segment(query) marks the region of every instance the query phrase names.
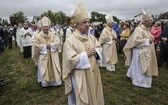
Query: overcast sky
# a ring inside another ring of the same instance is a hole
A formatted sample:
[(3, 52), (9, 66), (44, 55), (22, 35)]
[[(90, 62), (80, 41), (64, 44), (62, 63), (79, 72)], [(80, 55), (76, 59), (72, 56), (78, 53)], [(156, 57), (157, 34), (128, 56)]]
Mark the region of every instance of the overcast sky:
[(142, 10), (142, 8), (147, 9), (149, 6), (151, 9), (151, 11), (153, 15), (157, 15), (168, 11), (168, 0), (0, 0), (0, 17), (3, 18), (9, 17), (11, 14), (19, 11), (23, 11), (27, 17), (32, 17), (36, 15), (36, 16), (41, 14), (45, 11), (51, 10), (54, 11), (62, 11), (68, 15), (69, 17), (71, 13), (75, 8), (77, 4), (80, 1), (84, 2), (89, 13), (90, 12), (95, 11), (107, 14), (116, 16), (121, 19), (128, 19), (132, 18), (136, 15), (140, 13)]

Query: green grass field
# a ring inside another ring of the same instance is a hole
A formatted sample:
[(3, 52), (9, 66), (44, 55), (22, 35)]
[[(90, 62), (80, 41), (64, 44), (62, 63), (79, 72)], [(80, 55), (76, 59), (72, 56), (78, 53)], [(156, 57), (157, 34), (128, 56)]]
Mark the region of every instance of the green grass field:
[[(0, 89), (0, 105), (67, 105), (67, 97), (64, 93), (64, 84), (63, 84), (59, 87), (42, 88), (37, 82), (37, 68), (34, 64), (32, 59), (24, 59), (18, 48), (17, 48), (10, 49), (6, 49), (5, 52), (0, 55), (0, 78), (1, 78), (5, 79), (8, 83), (9, 84)], [(116, 68), (116, 72), (111, 72), (107, 71), (103, 68), (100, 68), (103, 86), (105, 105), (168, 105), (168, 70), (167, 70), (163, 68), (159, 69), (159, 76), (153, 78), (153, 85), (151, 89), (146, 89), (137, 87), (133, 85), (132, 84), (130, 80), (126, 77), (126, 73), (128, 68), (124, 66), (124, 60), (120, 58)]]

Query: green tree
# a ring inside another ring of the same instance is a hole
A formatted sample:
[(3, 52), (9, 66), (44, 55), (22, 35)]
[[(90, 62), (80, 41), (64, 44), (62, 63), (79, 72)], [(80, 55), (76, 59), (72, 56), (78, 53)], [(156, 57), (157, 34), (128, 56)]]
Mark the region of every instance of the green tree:
[(59, 23), (57, 24), (62, 24), (66, 23), (66, 22), (69, 18), (70, 17), (66, 16), (66, 14), (61, 11), (57, 12), (52, 12), (51, 10), (47, 10), (49, 11), (43, 13), (42, 15), (41, 13), (41, 17), (45, 16), (49, 18), (53, 24)]
[[(94, 11), (92, 12), (91, 13), (91, 17), (90, 21), (93, 22), (101, 22), (105, 23), (106, 21), (106, 17), (105, 19), (106, 14), (102, 14), (95, 11)], [(118, 24), (119, 20), (116, 16), (115, 16), (113, 16), (114, 22), (115, 20)]]
[(94, 11), (92, 12), (91, 13), (91, 17), (90, 21), (93, 22), (101, 22), (105, 23), (106, 21), (105, 17), (106, 15), (107, 14), (102, 14), (95, 11)]
[(17, 17), (17, 21), (23, 23), (28, 20), (28, 19), (22, 11), (18, 11), (18, 12), (12, 14), (11, 17)]
[(48, 10), (48, 11), (43, 13), (42, 15), (41, 13), (41, 17), (45, 17), (44, 16), (48, 17), (51, 21), (51, 23), (54, 23), (55, 19), (55, 15), (54, 17), (55, 13), (54, 13), (50, 10)]
[(119, 19), (115, 16), (113, 16), (114, 21), (118, 23), (119, 23)]
[(57, 20), (53, 23), (57, 24), (55, 23), (59, 24), (62, 24), (63, 22), (62, 23), (62, 18), (60, 14), (58, 13), (55, 14), (55, 20)]
[(8, 25), (9, 24), (7, 20), (3, 19), (2, 21), (2, 25)]

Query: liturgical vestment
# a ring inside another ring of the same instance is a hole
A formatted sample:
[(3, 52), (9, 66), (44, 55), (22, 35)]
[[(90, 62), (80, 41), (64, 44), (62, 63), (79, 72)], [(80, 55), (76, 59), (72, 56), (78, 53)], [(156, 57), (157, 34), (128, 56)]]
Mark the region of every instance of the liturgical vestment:
[(101, 55), (98, 49), (101, 49), (101, 47), (99, 43), (96, 38), (92, 35), (83, 35), (77, 30), (75, 30), (67, 39), (64, 44), (63, 53), (63, 79), (65, 82), (65, 93), (69, 95), (68, 102), (69, 105), (104, 105), (104, 101), (102, 87), (101, 79), (98, 62), (95, 56), (92, 56), (88, 57), (85, 51), (88, 48), (95, 48), (100, 57)]
[(150, 43), (150, 40), (152, 40), (152, 35), (150, 35), (150, 34), (147, 27), (146, 27), (142, 24), (138, 26), (133, 33), (126, 44), (123, 50), (126, 56), (126, 60), (125, 64), (130, 67), (129, 68), (127, 74), (127, 76), (131, 78), (132, 79), (132, 83), (137, 86), (146, 88), (150, 88), (152, 83), (152, 76), (154, 75), (158, 75), (158, 69), (156, 56), (155, 52), (154, 43)]
[(99, 41), (102, 46), (103, 51), (102, 52), (102, 64), (99, 66), (106, 67), (107, 70), (111, 71), (115, 71), (115, 65), (118, 61), (117, 52), (116, 45), (116, 41), (112, 39), (114, 38), (117, 38), (117, 36), (114, 30), (108, 27), (108, 26), (104, 28), (100, 36)]
[[(32, 56), (35, 61), (38, 65), (38, 82), (41, 82), (43, 87), (52, 86), (56, 86), (61, 84), (61, 80), (60, 75), (61, 77), (61, 72), (58, 53), (59, 44), (59, 40), (57, 36), (50, 32), (46, 35), (45, 35), (42, 30), (41, 32), (36, 34), (34, 38), (34, 47), (33, 56)], [(47, 49), (47, 44), (51, 46), (48, 48)]]

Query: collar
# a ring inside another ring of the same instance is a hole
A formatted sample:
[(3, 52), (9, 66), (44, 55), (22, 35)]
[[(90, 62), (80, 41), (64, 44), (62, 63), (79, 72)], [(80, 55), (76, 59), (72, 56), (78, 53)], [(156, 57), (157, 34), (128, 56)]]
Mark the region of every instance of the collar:
[(28, 30), (28, 26), (27, 28), (23, 27), (25, 30)]
[(70, 26), (69, 27), (72, 31), (73, 28)]
[(107, 26), (107, 28), (106, 26), (107, 30), (112, 31), (112, 28), (111, 28)]
[(73, 33), (73, 35), (81, 41), (84, 42), (88, 40), (88, 35), (87, 34), (83, 34), (78, 30), (76, 29)]
[(43, 37), (48, 38), (50, 37), (50, 32), (48, 32), (48, 35), (44, 34), (44, 32), (42, 30), (40, 33)]

